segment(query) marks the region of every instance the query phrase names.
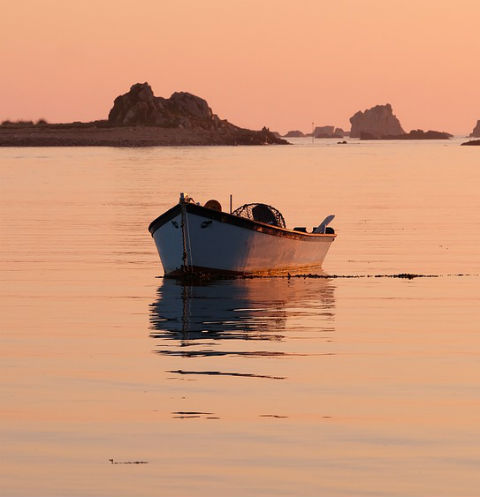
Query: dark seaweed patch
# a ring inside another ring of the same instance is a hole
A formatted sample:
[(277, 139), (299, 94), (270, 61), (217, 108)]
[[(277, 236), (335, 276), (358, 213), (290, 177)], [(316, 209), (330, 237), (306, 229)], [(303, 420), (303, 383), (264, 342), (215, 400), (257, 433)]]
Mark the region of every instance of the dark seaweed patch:
[[(244, 275), (198, 274), (194, 273), (177, 278), (183, 283), (199, 284), (204, 283), (206, 284), (220, 280), (251, 279), (268, 279), (275, 278), (280, 279), (284, 278), (289, 279), (293, 278), (314, 279), (349, 279), (372, 278), (394, 278), (403, 279), (426, 278), (449, 277), (455, 277), (478, 276), (478, 275), (461, 273), (441, 275), (443, 274), (427, 274), (407, 273), (385, 274), (352, 275), (322, 274), (311, 273), (301, 274), (281, 274), (277, 275), (273, 274), (267, 275)], [(157, 278), (166, 278), (163, 276), (157, 276)]]
[(112, 458), (110, 458), (109, 461), (112, 464), (137, 464), (135, 465), (142, 464), (148, 464), (148, 461), (116, 461)]
[(274, 357), (297, 356), (308, 356), (308, 354), (261, 351), (222, 351), (204, 350), (194, 351), (172, 350), (159, 350), (154, 352), (158, 353), (156, 354), (185, 357), (202, 357), (225, 356), (259, 357)]
[(172, 414), (181, 415), (212, 415), (215, 413), (210, 412), (192, 411), (174, 411), (176, 412), (172, 412)]
[(169, 373), (174, 373), (184, 375), (201, 375), (224, 376), (242, 377), (255, 378), (259, 378), (281, 380), (286, 379), (286, 377), (273, 376), (267, 375), (259, 375), (251, 373), (243, 373), (212, 371), (195, 371), (175, 370), (165, 371)]

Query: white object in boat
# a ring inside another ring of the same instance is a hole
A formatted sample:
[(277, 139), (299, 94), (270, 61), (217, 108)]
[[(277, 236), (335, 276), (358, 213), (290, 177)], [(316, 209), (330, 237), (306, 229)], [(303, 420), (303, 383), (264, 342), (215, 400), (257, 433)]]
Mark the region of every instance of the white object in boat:
[[(252, 275), (273, 274), (301, 269), (321, 265), (331, 244), (336, 236), (332, 228), (325, 228), (334, 216), (328, 216), (313, 233), (286, 229), (283, 217), (277, 210), (264, 204), (247, 204), (230, 214), (221, 211), (220, 204), (216, 201), (209, 201), (204, 207), (194, 203), (192, 199), (182, 193), (179, 203), (155, 219), (148, 228), (155, 242), (166, 276), (181, 277), (190, 274)], [(322, 232), (315, 231), (321, 228)]]
[(326, 233), (326, 229), (327, 225), (331, 223), (331, 222), (335, 217), (335, 215), (330, 215), (326, 217), (318, 227), (313, 229), (313, 233), (318, 233), (322, 234)]

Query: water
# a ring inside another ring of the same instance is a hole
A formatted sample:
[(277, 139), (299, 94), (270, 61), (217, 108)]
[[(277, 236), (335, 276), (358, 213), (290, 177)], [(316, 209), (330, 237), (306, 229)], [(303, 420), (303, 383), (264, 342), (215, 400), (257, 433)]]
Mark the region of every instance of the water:
[[(0, 287), (2, 374), (0, 378), (0, 494), (7, 496), (281, 496), (475, 496), (480, 486), (479, 372), (480, 211), (478, 149), (458, 146), (459, 142), (377, 142), (343, 145), (327, 140), (312, 144), (299, 139), (294, 147), (232, 147), (121, 149), (97, 148), (1, 148), (0, 220), (1, 228)], [(230, 192), (236, 205), (260, 200), (280, 208), (290, 226), (314, 226), (331, 212), (337, 215), (333, 224), (338, 234), (324, 264), (325, 273), (359, 278), (238, 280), (186, 287), (162, 278), (160, 263), (146, 225), (176, 201), (181, 190), (202, 201), (217, 197), (226, 209)], [(371, 277), (405, 272), (436, 276), (411, 280)]]

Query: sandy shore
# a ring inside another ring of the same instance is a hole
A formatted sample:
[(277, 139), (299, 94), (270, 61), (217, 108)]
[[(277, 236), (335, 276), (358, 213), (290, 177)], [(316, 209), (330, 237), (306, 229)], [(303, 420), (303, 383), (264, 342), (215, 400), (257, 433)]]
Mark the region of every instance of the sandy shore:
[[(210, 145), (259, 145), (265, 143), (265, 135), (260, 131), (240, 130), (234, 133), (217, 130), (166, 128), (151, 126), (113, 127), (69, 127), (65, 125), (55, 126), (48, 126), (17, 127), (9, 126), (0, 126), (0, 146), (121, 146), (126, 147), (159, 146)], [(278, 139), (275, 143), (288, 142)]]

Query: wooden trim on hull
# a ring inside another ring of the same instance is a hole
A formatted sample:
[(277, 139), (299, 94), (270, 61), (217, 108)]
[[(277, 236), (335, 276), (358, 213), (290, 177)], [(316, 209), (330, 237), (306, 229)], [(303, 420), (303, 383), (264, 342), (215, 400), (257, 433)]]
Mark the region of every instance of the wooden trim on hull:
[(148, 229), (153, 237), (156, 230), (177, 216), (181, 211), (182, 204), (184, 205), (187, 213), (192, 213), (210, 219), (248, 229), (271, 235), (305, 241), (318, 241), (319, 238), (329, 238), (332, 242), (336, 235), (331, 233), (325, 234), (316, 234), (299, 232), (278, 227), (255, 221), (249, 219), (210, 209), (190, 203), (178, 204), (167, 211), (156, 219), (149, 225)]

